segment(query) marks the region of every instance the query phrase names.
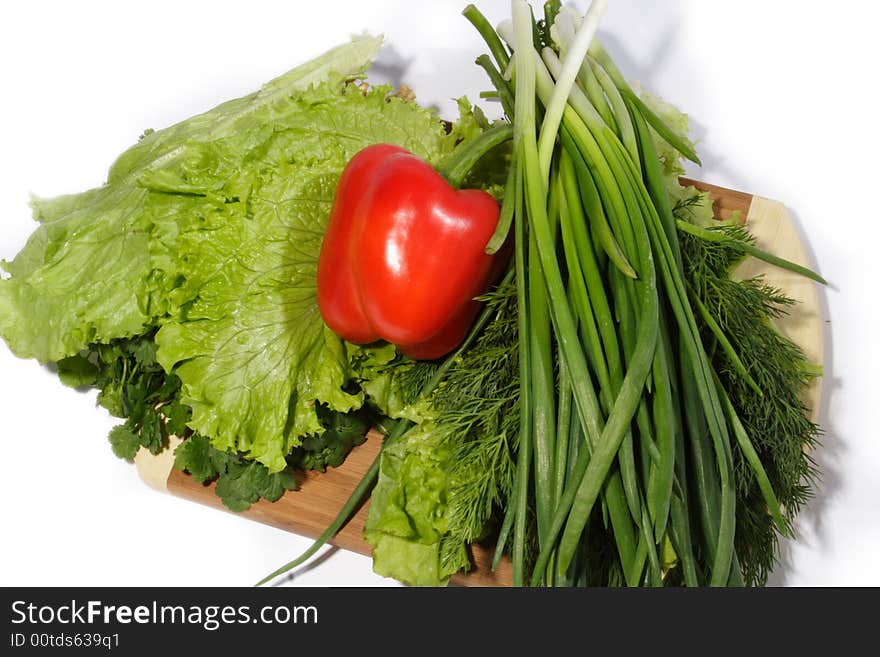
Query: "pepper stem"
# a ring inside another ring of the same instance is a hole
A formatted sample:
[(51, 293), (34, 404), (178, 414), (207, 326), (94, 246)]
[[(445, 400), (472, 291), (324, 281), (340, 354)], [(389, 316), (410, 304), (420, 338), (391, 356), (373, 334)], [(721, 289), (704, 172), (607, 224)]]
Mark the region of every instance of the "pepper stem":
[(502, 124), (489, 129), (477, 137), (456, 149), (445, 161), (439, 171), (454, 188), (459, 188), (468, 174), (482, 157), (497, 146), (511, 139), (513, 135), (513, 127), (508, 124)]

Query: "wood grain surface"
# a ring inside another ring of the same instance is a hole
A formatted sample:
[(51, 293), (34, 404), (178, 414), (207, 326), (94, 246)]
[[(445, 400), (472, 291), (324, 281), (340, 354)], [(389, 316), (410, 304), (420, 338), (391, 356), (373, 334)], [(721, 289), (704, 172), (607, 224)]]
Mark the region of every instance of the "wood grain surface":
[[(323, 473), (303, 473), (299, 475), (299, 490), (288, 492), (274, 504), (263, 500), (241, 514), (256, 521), (311, 538), (317, 537), (332, 521), (378, 453), (382, 439), (381, 434), (370, 432), (365, 443), (353, 450), (343, 465)], [(781, 203), (696, 181), (684, 180), (708, 192), (713, 199), (716, 216), (727, 220), (736, 215), (746, 221), (760, 246), (782, 257), (810, 266), (806, 249), (789, 214)], [(812, 361), (820, 365), (822, 357), (823, 323), (817, 288), (812, 282), (754, 261), (745, 264), (741, 270), (743, 275), (763, 274), (770, 283), (779, 286), (799, 302), (790, 315), (781, 321), (780, 330), (802, 347)], [(168, 459), (151, 458), (148, 452), (137, 459), (138, 469), (144, 479), (161, 488), (164, 480), (166, 490), (174, 495), (216, 508), (226, 510), (210, 485), (200, 484), (187, 475), (172, 468)], [(452, 584), (467, 586), (509, 586), (511, 582), (511, 564), (505, 559), (496, 571), (491, 570), (492, 546), (474, 544), (471, 548), (474, 567), (471, 572), (454, 575)], [(370, 555), (370, 546), (363, 540), (363, 529), (369, 504), (368, 500), (330, 542), (338, 547), (366, 555)], [(818, 412), (819, 380), (807, 393), (808, 407)]]
[(708, 194), (713, 201), (713, 208), (715, 217), (724, 221), (730, 221), (736, 213), (740, 221), (746, 221), (749, 214), (754, 196), (750, 194), (724, 188), (704, 182), (686, 178), (680, 178), (680, 182), (686, 186), (691, 185)]
[[(334, 519), (378, 454), (383, 436), (375, 431), (369, 431), (365, 443), (353, 449), (341, 467), (328, 469), (325, 473), (309, 472), (297, 472), (298, 491), (289, 491), (276, 502), (260, 501), (241, 514), (256, 521), (311, 538), (319, 536)], [(454, 575), (451, 583), (466, 586), (509, 586), (512, 580), (511, 564), (506, 558), (495, 571), (491, 570), (494, 545), (471, 545), (471, 554), (475, 567), (471, 571)], [(204, 485), (184, 473), (173, 468), (167, 476), (167, 490), (172, 494), (219, 509), (228, 511), (214, 491), (214, 484)], [(337, 547), (370, 556), (371, 548), (362, 537), (369, 506), (368, 499), (330, 543)]]

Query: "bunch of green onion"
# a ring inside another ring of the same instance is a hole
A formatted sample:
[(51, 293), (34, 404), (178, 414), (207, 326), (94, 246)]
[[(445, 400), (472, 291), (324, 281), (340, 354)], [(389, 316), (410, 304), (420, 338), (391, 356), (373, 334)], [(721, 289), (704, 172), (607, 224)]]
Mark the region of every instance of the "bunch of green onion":
[[(498, 28), (509, 48), (472, 5), (464, 12), (485, 39), (494, 58), (480, 58), (514, 127), (513, 159), (498, 231), (488, 250), (498, 249), (513, 223), (520, 334), (521, 416), (517, 478), (501, 531), (497, 555), (509, 546), (513, 556), (514, 585), (569, 584), (577, 578), (578, 558), (591, 522), (610, 523), (626, 585), (661, 585), (670, 561), (679, 562), (686, 585), (738, 585), (742, 580), (734, 548), (736, 502), (731, 441), (736, 440), (758, 480), (767, 505), (780, 531), (786, 531), (776, 496), (704, 348), (683, 271), (675, 220), (652, 137), (652, 130), (689, 159), (698, 162), (692, 147), (665, 125), (636, 95), (594, 35), (607, 0), (595, 0), (579, 25), (553, 1), (544, 5), (546, 27), (553, 23), (556, 49), (541, 45), (531, 7), (523, 0), (512, 0), (512, 23)], [(537, 536), (537, 557), (527, 558), (530, 515), (533, 509)], [(692, 541), (698, 538), (706, 563), (698, 564)], [(702, 531), (689, 525), (697, 517)]]

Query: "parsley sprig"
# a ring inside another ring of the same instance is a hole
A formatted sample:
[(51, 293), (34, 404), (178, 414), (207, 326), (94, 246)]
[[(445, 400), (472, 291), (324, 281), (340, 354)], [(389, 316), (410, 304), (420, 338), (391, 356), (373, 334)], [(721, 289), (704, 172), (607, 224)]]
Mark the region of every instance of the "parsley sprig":
[(276, 501), (287, 491), (297, 488), (294, 470), (324, 470), (341, 464), (353, 446), (363, 442), (372, 419), (365, 410), (346, 414), (333, 411), (322, 405), (316, 408), (323, 432), (306, 437), (288, 456), (286, 469), (273, 473), (264, 465), (239, 452), (219, 450), (208, 439), (188, 427), (192, 409), (180, 400), (181, 384), (178, 376), (166, 372), (156, 360), (155, 330), (133, 338), (113, 340), (106, 344), (94, 344), (76, 355), (57, 362), (58, 374), (63, 383), (73, 387), (95, 387), (99, 389), (97, 400), (111, 415), (125, 420), (111, 429), (108, 437), (114, 455), (131, 461), (142, 448), (155, 455), (169, 448), (169, 436), (176, 436), (184, 439), (176, 449), (174, 465), (201, 483), (216, 482), (215, 491), (227, 507), (234, 511), (244, 511), (261, 499)]

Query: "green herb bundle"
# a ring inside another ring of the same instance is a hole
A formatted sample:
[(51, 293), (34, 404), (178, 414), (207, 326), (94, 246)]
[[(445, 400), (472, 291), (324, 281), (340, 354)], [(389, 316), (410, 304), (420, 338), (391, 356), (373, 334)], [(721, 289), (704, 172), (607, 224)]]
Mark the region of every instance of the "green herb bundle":
[[(493, 125), (463, 98), (458, 122), (451, 124), (385, 88), (360, 85), (381, 40), (363, 36), (273, 80), (258, 91), (161, 131), (149, 131), (112, 166), (105, 185), (81, 194), (33, 201), (37, 229), (0, 281), (0, 333), (17, 355), (55, 364), (64, 384), (99, 388), (98, 402), (121, 421), (108, 438), (120, 458), (175, 448), (175, 467), (214, 487), (228, 508), (239, 511), (296, 489), (295, 470), (338, 467), (372, 425), (386, 434), (382, 450), (337, 516), (308, 550), (267, 577), (264, 582), (306, 561), (371, 497), (365, 532), (377, 572), (416, 585), (441, 585), (472, 564), (470, 544), (495, 541), (495, 561), (511, 559), (514, 586), (763, 585), (776, 560), (778, 536), (788, 533), (817, 473), (808, 453), (819, 433), (800, 397), (819, 372), (772, 324), (793, 302), (759, 279), (739, 280), (733, 271), (746, 256), (822, 281), (816, 274), (758, 249), (744, 226), (714, 223), (706, 196), (679, 184), (681, 158), (699, 163), (684, 114), (631, 86), (594, 35), (606, 1), (595, 0), (585, 17), (547, 1), (540, 21), (525, 0), (512, 0), (512, 21), (494, 29), (473, 5), (463, 11), (491, 52), (478, 58), (506, 117)], [(488, 190), (502, 202), (498, 229), (485, 248), (491, 254), (513, 241), (513, 256), (503, 280), (482, 298), (483, 308), (462, 345), (442, 361), (414, 362), (384, 343), (357, 346), (340, 339), (322, 321), (315, 299), (317, 259), (339, 176), (355, 152), (380, 141), (402, 145), (455, 181)]]
[[(698, 305), (707, 311), (700, 321), (702, 334), (712, 356), (713, 365), (747, 435), (751, 436), (757, 453), (780, 505), (786, 525), (790, 527), (803, 504), (809, 497), (817, 473), (810, 452), (816, 445), (819, 427), (811, 421), (809, 411), (804, 405), (801, 393), (819, 374), (817, 368), (809, 363), (798, 346), (782, 336), (773, 324), (773, 320), (789, 310), (794, 302), (782, 291), (766, 285), (760, 278), (741, 280), (732, 274), (753, 247), (753, 240), (744, 227), (735, 224), (716, 227), (710, 239), (700, 238), (685, 230), (679, 231), (687, 281)], [(734, 462), (738, 507), (735, 543), (745, 582), (763, 585), (776, 562), (778, 534), (765, 507), (758, 483), (742, 449), (734, 449)], [(726, 328), (723, 334), (729, 338), (730, 350), (721, 349), (710, 325)]]
[[(692, 145), (632, 90), (594, 35), (606, 2), (594, 2), (584, 18), (548, 1), (540, 23), (525, 2), (513, 0), (513, 21), (499, 30), (509, 49), (473, 6), (464, 11), (484, 37), (496, 61), (480, 58), (514, 127), (514, 161), (506, 201), (516, 237), (520, 370), (520, 429), (517, 477), (507, 508), (512, 534), (501, 533), (499, 549), (509, 543), (516, 584), (732, 585), (763, 582), (774, 561), (776, 536), (786, 532), (808, 489), (812, 469), (805, 451), (817, 434), (798, 398), (813, 374), (799, 350), (777, 332), (769, 321), (789, 300), (758, 282), (731, 279), (731, 268), (747, 253), (814, 277), (811, 272), (758, 251), (742, 228), (726, 228), (723, 240), (676, 220), (673, 210), (702, 200), (670, 179), (669, 170), (680, 155), (699, 163)], [(502, 223), (493, 249), (510, 228)], [(529, 558), (529, 544), (538, 544), (535, 559)]]

